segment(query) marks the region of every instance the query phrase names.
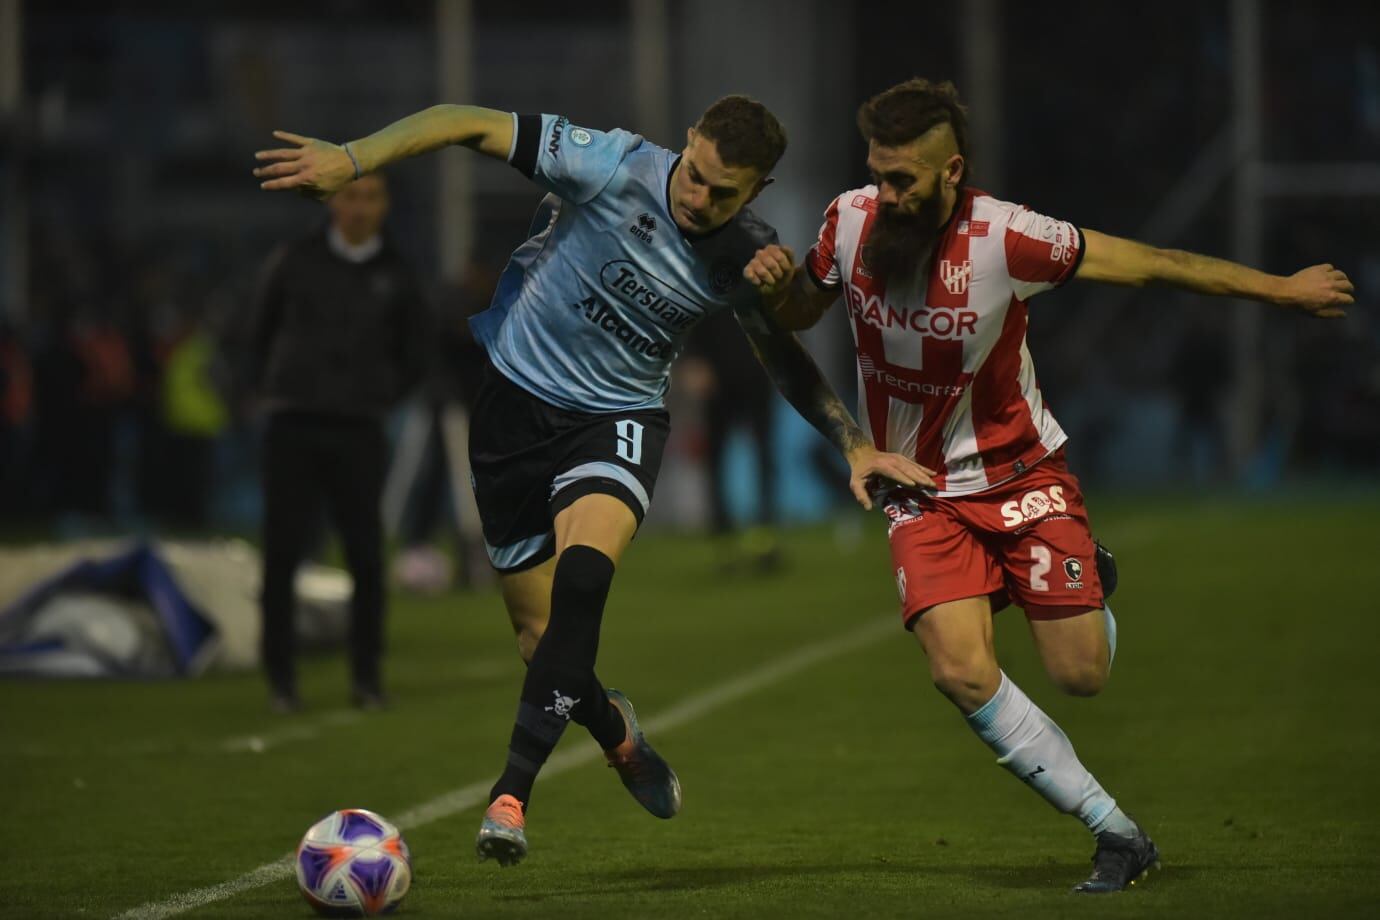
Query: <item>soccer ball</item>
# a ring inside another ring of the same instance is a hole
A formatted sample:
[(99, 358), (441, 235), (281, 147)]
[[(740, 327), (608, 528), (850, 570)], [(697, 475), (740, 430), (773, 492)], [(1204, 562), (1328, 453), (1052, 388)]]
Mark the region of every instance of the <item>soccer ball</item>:
[(394, 910), (410, 887), (412, 875), (409, 851), (398, 829), (379, 815), (363, 809), (346, 809), (327, 815), (307, 831), (297, 849), (295, 865), (298, 884), (305, 898), (318, 912), (326, 916), (345, 917), (373, 916)]

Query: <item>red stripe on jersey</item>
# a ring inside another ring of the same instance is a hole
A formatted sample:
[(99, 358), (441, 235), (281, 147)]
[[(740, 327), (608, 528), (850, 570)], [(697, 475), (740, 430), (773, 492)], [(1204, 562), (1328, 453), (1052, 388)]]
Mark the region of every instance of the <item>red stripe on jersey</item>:
[(1074, 271), (1082, 241), (1081, 236), (1072, 224), (1028, 211), (1021, 211), (1007, 228), (1004, 239), (1008, 272), (1012, 278), (1020, 281), (1041, 282), (1056, 285), (1064, 283)]
[(1044, 454), (1040, 436), (1020, 386), (1021, 349), (1027, 326), (1026, 304), (1012, 296), (999, 338), (973, 381), (972, 410), (978, 449), (982, 457), (989, 482), (998, 482), (1012, 475), (1015, 462), (1023, 459), (1028, 466)]
[[(944, 429), (971, 378), (963, 371), (965, 343), (962, 338), (943, 338), (926, 336), (922, 338), (922, 366), (926, 380), (950, 385), (948, 394), (925, 395), (922, 400), (924, 414), (917, 437), (916, 462), (939, 472), (936, 483), (940, 490), (944, 489), (943, 476), (946, 470)], [(972, 276), (969, 235), (957, 233), (958, 227), (968, 224), (972, 214), (974, 194), (966, 189), (961, 195), (944, 233), (937, 242), (928, 275), (924, 302), (932, 312), (942, 310), (952, 314), (951, 328), (960, 328), (969, 305), (968, 291)]]
[(822, 283), (827, 282), (829, 276), (836, 268), (836, 239), (839, 211), (838, 199), (836, 198), (826, 210), (825, 219), (817, 240), (807, 254), (806, 262), (808, 270), (815, 279)]

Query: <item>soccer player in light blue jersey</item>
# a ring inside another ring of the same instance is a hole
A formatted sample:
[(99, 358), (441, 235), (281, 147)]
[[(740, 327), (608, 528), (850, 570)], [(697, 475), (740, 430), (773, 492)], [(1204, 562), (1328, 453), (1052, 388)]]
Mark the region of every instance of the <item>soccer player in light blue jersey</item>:
[(525, 815), (536, 776), (571, 719), (587, 727), (638, 802), (659, 818), (673, 817), (682, 797), (676, 774), (645, 740), (626, 696), (603, 687), (594, 670), (602, 613), (617, 563), (647, 512), (670, 422), (663, 404), (672, 362), (693, 326), (714, 311), (732, 310), (782, 394), (848, 459), (856, 499), (870, 509), (868, 482), (875, 477), (910, 486), (931, 484), (930, 471), (899, 455), (878, 452), (839, 401), (795, 337), (780, 330), (763, 307), (762, 292), (783, 280), (753, 256), (777, 242), (775, 231), (745, 208), (767, 185), (786, 144), (785, 131), (763, 104), (731, 95), (704, 111), (679, 155), (624, 130), (596, 131), (553, 115), (527, 115), (445, 104), (414, 114), (362, 139), (339, 145), (283, 132), (274, 135), (291, 146), (259, 152), (261, 187), (323, 196), (396, 160), (456, 144), (508, 162), (545, 191), (550, 217), (514, 252), (488, 310), (471, 323), (490, 360), (474, 412), (470, 453), (483, 531), (523, 656), (529, 663), (504, 771), (493, 790), (477, 843), (480, 855), (510, 865), (526, 856)]

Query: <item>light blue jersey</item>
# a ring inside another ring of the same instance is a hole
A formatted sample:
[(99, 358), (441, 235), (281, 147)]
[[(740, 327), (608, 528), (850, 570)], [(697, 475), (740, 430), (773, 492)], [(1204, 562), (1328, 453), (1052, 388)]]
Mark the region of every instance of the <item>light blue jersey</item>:
[(552, 210), (549, 222), (513, 253), (488, 310), (470, 320), (474, 334), (500, 373), (546, 402), (570, 410), (593, 413), (660, 407), (667, 388), (670, 367), (690, 330), (709, 314), (731, 308), (748, 328), (761, 328), (760, 297), (741, 272), (759, 248), (777, 241), (775, 230), (745, 209), (722, 228), (702, 238), (684, 237), (669, 211), (667, 186), (678, 155), (620, 129), (604, 132), (573, 126), (564, 116), (516, 116), (511, 163), (549, 193), (542, 204)]

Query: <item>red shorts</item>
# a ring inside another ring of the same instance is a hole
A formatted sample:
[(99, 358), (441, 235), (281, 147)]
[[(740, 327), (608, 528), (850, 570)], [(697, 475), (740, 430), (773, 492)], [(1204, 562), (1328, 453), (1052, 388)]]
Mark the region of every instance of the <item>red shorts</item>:
[(919, 614), (938, 603), (989, 595), (995, 612), (1013, 601), (1029, 612), (1030, 606), (1059, 608), (1059, 613), (1042, 612), (1038, 618), (1052, 619), (1103, 607), (1102, 589), (1096, 568), (1091, 532), (1078, 481), (1069, 471), (1061, 448), (1020, 476), (971, 496), (944, 498), (897, 489), (884, 500), (884, 509), (891, 522), (889, 537), (903, 620), (909, 630)]

